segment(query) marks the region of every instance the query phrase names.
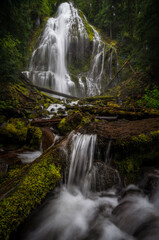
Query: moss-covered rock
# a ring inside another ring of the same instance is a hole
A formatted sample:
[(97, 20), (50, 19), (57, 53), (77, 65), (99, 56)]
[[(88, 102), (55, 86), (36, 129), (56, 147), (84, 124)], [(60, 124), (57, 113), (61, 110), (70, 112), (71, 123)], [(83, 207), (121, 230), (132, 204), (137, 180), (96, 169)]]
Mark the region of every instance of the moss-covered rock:
[(75, 113), (73, 113), (73, 114), (67, 117), (62, 119), (59, 124), (58, 127), (59, 130), (61, 134), (65, 134), (75, 129), (76, 129), (76, 127), (80, 125), (83, 117), (81, 113), (79, 112)]
[(85, 26), (85, 28), (86, 30), (90, 41), (93, 41), (94, 33), (93, 29), (92, 28), (88, 22), (87, 22), (83, 13), (80, 9), (79, 12), (79, 13), (82, 20)]
[(40, 128), (31, 126), (28, 128), (27, 135), (27, 145), (29, 145), (30, 149), (39, 149), (40, 147), (41, 142), (42, 138), (42, 132)]
[(20, 143), (22, 144), (26, 142), (27, 134), (27, 130), (28, 130), (27, 126), (27, 122), (20, 119), (11, 119), (5, 123), (0, 129), (0, 142), (16, 143)]
[(143, 134), (143, 133), (133, 137), (129, 138), (121, 139), (117, 140), (113, 149), (114, 154), (115, 164), (119, 170), (120, 173), (124, 179), (124, 180), (127, 184), (132, 183), (136, 183), (139, 177), (142, 165), (143, 166), (153, 166), (153, 164), (157, 164), (158, 163), (159, 153), (159, 131), (153, 131), (147, 134)]
[(4, 125), (1, 126), (0, 131), (0, 143), (7, 144), (25, 145), (31, 149), (39, 149), (40, 147), (42, 137), (42, 133), (39, 127), (31, 127), (27, 120), (24, 120), (17, 118), (14, 119), (11, 119), (7, 121)]

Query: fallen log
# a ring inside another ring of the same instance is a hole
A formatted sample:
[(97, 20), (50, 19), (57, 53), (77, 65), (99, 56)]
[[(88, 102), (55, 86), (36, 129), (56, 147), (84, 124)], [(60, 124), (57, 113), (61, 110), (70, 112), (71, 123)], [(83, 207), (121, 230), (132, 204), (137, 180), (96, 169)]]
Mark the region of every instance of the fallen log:
[(126, 65), (128, 64), (131, 70), (135, 75), (136, 73), (131, 64), (130, 65), (130, 60), (128, 59), (122, 66), (112, 79), (106, 86), (106, 90), (108, 88), (115, 79), (117, 76)]
[(98, 116), (94, 118), (97, 118), (95, 119), (103, 120), (114, 121), (118, 119), (118, 116)]
[(41, 119), (43, 120), (39, 119), (41, 120), (33, 120), (31, 123), (32, 126), (45, 127), (45, 126), (49, 127), (53, 126), (58, 125), (58, 123), (62, 120), (60, 119)]
[(22, 76), (20, 77), (28, 83), (28, 84), (34, 88), (38, 89), (37, 90), (52, 94), (63, 97), (73, 99), (80, 99), (74, 96), (71, 96), (71, 95), (55, 91), (51, 89), (45, 88), (38, 86), (37, 86), (33, 84), (32, 83), (30, 79), (28, 78), (21, 72), (20, 76)]
[(125, 66), (126, 65), (128, 64), (129, 60), (129, 58), (122, 66), (112, 79), (106, 86), (106, 90), (108, 88), (115, 79), (117, 76)]

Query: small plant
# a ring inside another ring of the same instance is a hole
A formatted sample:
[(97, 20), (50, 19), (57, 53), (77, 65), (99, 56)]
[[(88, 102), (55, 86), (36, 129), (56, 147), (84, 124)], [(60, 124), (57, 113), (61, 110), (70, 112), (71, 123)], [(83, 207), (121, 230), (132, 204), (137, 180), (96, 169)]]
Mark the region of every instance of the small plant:
[(159, 90), (155, 85), (153, 89), (154, 90), (146, 90), (145, 93), (142, 98), (138, 101), (138, 105), (141, 107), (145, 106), (149, 108), (152, 108), (159, 109)]

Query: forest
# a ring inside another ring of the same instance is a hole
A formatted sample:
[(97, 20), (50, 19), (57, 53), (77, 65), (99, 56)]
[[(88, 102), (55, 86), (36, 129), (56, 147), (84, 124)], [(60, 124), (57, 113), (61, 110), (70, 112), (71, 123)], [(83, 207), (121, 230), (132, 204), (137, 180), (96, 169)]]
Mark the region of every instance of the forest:
[(37, 0), (1, 0), (0, 5), (0, 158), (0, 239), (7, 240), (102, 240), (157, 240), (159, 232), (159, 204), (158, 200), (159, 192), (159, 120), (159, 36), (158, 32), (159, 22), (159, 9), (157, 0)]

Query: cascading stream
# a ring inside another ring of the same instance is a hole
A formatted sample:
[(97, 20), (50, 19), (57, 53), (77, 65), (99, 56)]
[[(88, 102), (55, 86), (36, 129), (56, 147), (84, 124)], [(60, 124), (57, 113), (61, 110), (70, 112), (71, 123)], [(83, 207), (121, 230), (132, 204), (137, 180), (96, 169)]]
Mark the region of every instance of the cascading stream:
[(31, 219), (29, 221), (30, 226), (27, 225), (27, 232), (25, 237), (25, 231), (22, 230), (22, 237), (15, 238), (18, 240), (72, 240), (136, 240), (157, 240), (159, 232), (159, 214), (158, 193), (153, 197), (151, 203), (148, 199), (138, 187), (131, 185), (121, 191), (121, 195), (118, 195), (117, 191), (113, 189), (101, 192), (91, 192), (91, 187), (93, 172), (93, 167), (94, 153), (96, 142), (96, 135), (89, 135), (77, 133), (72, 138), (72, 153), (70, 157), (70, 165), (68, 183), (66, 187), (61, 187), (57, 193), (56, 193), (46, 201), (42, 209)]
[(83, 192), (90, 190), (91, 183), (92, 177), (93, 160), (95, 147), (96, 141), (96, 135), (86, 135), (76, 134), (78, 135), (74, 135), (72, 140), (73, 144), (72, 154), (69, 172), (68, 183), (68, 187), (70, 187), (73, 185), (75, 185)]

